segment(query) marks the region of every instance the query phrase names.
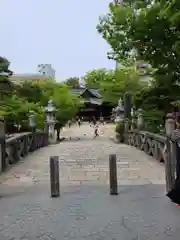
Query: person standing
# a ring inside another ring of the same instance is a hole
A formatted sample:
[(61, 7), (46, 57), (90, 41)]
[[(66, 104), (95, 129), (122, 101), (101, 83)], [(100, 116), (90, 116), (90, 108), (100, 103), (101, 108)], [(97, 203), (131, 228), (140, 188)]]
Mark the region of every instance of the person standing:
[(72, 121), (70, 119), (68, 122), (69, 129), (71, 127), (72, 123)]
[(179, 205), (180, 205), (180, 122), (178, 122), (180, 121), (176, 122), (176, 129), (172, 131), (171, 138), (170, 138), (172, 142), (174, 142), (176, 146), (176, 177), (175, 182), (173, 187), (167, 194), (167, 195), (171, 200), (173, 202)]
[(95, 127), (96, 123), (96, 118), (94, 117), (93, 116), (92, 121), (92, 122)]

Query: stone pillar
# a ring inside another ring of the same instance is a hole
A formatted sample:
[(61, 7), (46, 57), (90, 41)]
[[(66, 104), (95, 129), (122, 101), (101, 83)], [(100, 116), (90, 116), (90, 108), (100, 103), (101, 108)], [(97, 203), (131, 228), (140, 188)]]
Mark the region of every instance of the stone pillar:
[(30, 111), (29, 120), (29, 124), (32, 134), (32, 144), (30, 149), (32, 150), (30, 151), (34, 151), (36, 148), (36, 138), (35, 134), (36, 130), (36, 124), (34, 116), (34, 112), (32, 111)]
[(126, 134), (129, 130), (129, 128), (130, 128), (128, 119), (125, 119), (124, 122), (124, 128)]
[(172, 189), (174, 183), (175, 177), (176, 156), (176, 147), (175, 145), (170, 139), (172, 132), (175, 128), (175, 121), (172, 114), (170, 113), (168, 113), (166, 117), (165, 130), (166, 128), (166, 151), (167, 153), (165, 157), (165, 170), (166, 184), (166, 188), (167, 192)]
[(136, 120), (135, 113), (132, 107), (131, 112), (131, 130), (137, 129), (136, 128)]
[(3, 118), (0, 118), (0, 172), (4, 171), (6, 167), (6, 153), (5, 138), (5, 123)]
[(126, 92), (124, 95), (124, 119), (128, 118), (129, 120), (131, 117), (131, 112), (132, 102), (132, 98), (130, 94)]
[(36, 124), (34, 116), (34, 112), (32, 111), (30, 111), (29, 121), (29, 125), (31, 129), (32, 133), (36, 132)]

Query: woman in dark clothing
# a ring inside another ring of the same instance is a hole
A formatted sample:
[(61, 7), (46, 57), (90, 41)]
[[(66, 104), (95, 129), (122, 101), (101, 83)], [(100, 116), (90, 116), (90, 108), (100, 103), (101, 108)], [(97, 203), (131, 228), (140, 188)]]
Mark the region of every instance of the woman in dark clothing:
[(173, 187), (167, 194), (167, 195), (171, 200), (173, 202), (179, 205), (180, 205), (180, 123), (177, 122), (176, 125), (177, 128), (172, 132), (171, 139), (176, 145), (176, 177), (175, 182)]

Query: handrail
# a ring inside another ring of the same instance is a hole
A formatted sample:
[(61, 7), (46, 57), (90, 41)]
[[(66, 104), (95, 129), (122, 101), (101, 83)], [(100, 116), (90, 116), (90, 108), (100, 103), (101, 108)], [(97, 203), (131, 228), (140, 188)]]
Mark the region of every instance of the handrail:
[(43, 132), (37, 132), (33, 133), (29, 132), (24, 132), (26, 133), (17, 133), (5, 139), (5, 144), (3, 145), (2, 141), (1, 144), (1, 150), (5, 149), (4, 154), (2, 154), (2, 158), (0, 164), (0, 172), (5, 171), (8, 167), (8, 166), (16, 163), (24, 157), (28, 155), (28, 153), (36, 150), (40, 148), (48, 145), (48, 137), (47, 133)]

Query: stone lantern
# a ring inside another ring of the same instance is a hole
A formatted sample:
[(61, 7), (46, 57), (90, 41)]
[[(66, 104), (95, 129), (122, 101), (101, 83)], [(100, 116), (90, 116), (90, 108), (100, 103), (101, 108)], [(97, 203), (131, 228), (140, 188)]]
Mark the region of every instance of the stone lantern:
[(32, 132), (35, 132), (36, 130), (36, 124), (34, 116), (34, 112), (32, 111), (30, 111), (29, 121), (29, 125), (32, 130)]
[(56, 116), (55, 118), (56, 109), (53, 104), (52, 100), (49, 100), (48, 103), (47, 107), (46, 105), (44, 112), (45, 110), (45, 118), (46, 116), (45, 125), (45, 130), (52, 139), (53, 137), (55, 132)]
[(116, 115), (115, 119), (115, 123), (119, 123), (123, 121), (124, 119), (124, 109), (122, 99), (120, 98), (118, 102), (118, 106), (114, 109), (114, 111)]

